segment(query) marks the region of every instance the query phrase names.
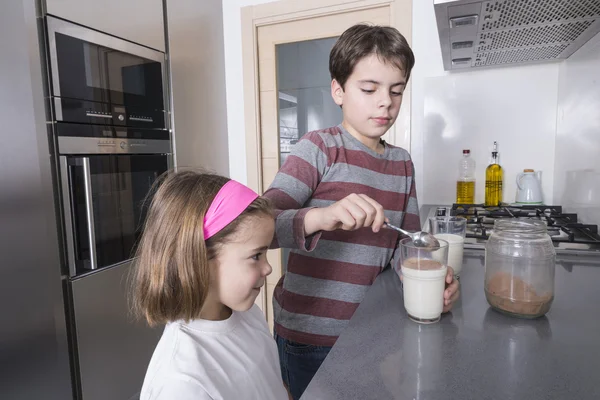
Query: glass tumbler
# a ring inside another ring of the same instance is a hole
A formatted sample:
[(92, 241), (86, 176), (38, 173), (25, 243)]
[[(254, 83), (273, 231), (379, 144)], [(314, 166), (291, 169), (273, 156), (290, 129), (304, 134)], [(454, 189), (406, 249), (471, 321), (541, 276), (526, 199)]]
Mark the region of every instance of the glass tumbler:
[(449, 243), (444, 240), (439, 240), (441, 246), (424, 248), (415, 246), (410, 237), (400, 240), (399, 246), (401, 269), (403, 280), (403, 296), (405, 308), (411, 320), (421, 323), (433, 323), (439, 321), (443, 308), (444, 301), (445, 279), (447, 272), (447, 266)]
[(438, 239), (446, 240), (449, 244), (448, 259), (448, 266), (453, 267), (455, 277), (459, 278), (462, 270), (464, 241), (466, 236), (467, 219), (463, 217), (434, 217), (429, 219), (429, 232)]

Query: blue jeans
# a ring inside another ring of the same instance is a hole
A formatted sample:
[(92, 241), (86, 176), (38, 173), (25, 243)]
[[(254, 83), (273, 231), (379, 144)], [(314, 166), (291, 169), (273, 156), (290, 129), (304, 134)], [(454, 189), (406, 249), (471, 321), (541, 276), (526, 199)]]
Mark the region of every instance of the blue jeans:
[(319, 346), (296, 343), (285, 339), (276, 334), (274, 334), (277, 345), (282, 376), (283, 381), (290, 391), (294, 400), (299, 400), (305, 390), (332, 348), (328, 346)]

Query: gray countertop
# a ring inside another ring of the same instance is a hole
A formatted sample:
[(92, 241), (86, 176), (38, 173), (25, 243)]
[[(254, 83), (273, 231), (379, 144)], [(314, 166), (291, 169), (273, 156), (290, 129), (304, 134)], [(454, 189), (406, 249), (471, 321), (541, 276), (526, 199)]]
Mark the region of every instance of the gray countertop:
[(486, 301), (483, 290), (484, 268), (483, 251), (466, 252), (461, 279), (461, 297), (451, 313), (445, 314), (439, 323), (424, 326), (409, 320), (404, 309), (399, 278), (393, 270), (388, 269), (379, 276), (303, 395), (302, 400), (317, 399), (406, 399), (410, 400), (445, 399), (526, 399), (600, 399), (600, 257), (559, 257), (556, 268), (555, 299), (549, 314), (539, 319), (525, 320), (509, 317), (493, 311)]

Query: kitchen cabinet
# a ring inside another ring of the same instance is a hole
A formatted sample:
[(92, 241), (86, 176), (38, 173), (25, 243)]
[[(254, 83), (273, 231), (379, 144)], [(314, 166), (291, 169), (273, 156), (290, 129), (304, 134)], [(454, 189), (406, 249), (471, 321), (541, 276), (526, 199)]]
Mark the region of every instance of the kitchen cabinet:
[(163, 15), (163, 0), (104, 0), (100, 1), (94, 0), (46, 0), (46, 13), (134, 42), (161, 51), (165, 52), (165, 35)]

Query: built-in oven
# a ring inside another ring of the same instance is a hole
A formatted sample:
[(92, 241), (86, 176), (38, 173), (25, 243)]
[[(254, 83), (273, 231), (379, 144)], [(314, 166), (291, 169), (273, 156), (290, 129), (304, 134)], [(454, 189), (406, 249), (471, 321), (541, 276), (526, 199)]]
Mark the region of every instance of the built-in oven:
[(167, 120), (165, 109), (166, 99), (164, 66), (165, 62), (165, 54), (161, 52), (88, 28), (50, 16), (45, 18), (47, 25), (51, 82), (50, 86), (55, 120), (65, 122), (125, 126), (152, 129), (165, 129)]
[(68, 124), (58, 123), (55, 128), (59, 158), (69, 275), (73, 277), (129, 260), (132, 256), (144, 222), (147, 207), (146, 198), (156, 180), (171, 167), (171, 144), (168, 131), (150, 130), (93, 125)]

